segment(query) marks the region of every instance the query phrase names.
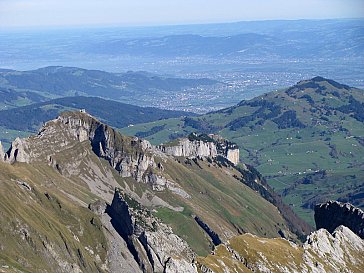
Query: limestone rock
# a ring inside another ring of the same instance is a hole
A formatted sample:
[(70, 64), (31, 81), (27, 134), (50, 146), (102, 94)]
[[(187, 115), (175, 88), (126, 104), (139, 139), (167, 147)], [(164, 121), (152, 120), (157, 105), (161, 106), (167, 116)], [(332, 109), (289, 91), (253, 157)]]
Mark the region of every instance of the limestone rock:
[(121, 272), (140, 273), (144, 272), (140, 268), (133, 255), (128, 248), (127, 244), (123, 238), (117, 232), (112, 225), (110, 216), (105, 213), (100, 217), (107, 238), (109, 243), (108, 250), (108, 270), (104, 272), (117, 273)]
[[(185, 241), (173, 233), (172, 229), (166, 225), (162, 223), (138, 203), (125, 195), (120, 190), (116, 190), (114, 196), (111, 206), (107, 211), (111, 218), (111, 222), (120, 235), (123, 237), (138, 263), (143, 272), (165, 272), (168, 263), (169, 272), (189, 272), (187, 271), (171, 271), (175, 268), (186, 270), (191, 268), (192, 261), (195, 255)], [(132, 208), (126, 200), (126, 197), (133, 206)], [(172, 258), (177, 260), (172, 262)], [(192, 273), (197, 271), (188, 271)]]
[[(86, 113), (76, 112), (64, 112), (56, 119), (48, 122), (42, 127), (37, 136), (31, 137), (27, 139), (22, 139), (18, 138), (13, 142), (11, 147), (6, 156), (6, 161), (12, 163), (16, 161), (29, 163), (30, 161), (45, 160), (49, 161), (51, 165), (55, 165), (53, 155), (63, 150), (73, 147), (75, 141), (82, 142), (89, 141), (94, 152), (100, 157), (104, 158), (124, 177), (132, 177), (140, 183), (146, 170), (150, 167), (154, 167), (155, 165), (150, 143), (145, 140), (123, 136), (108, 126), (100, 122), (93, 117)], [(57, 166), (61, 169), (62, 166)]]
[(219, 136), (210, 134), (211, 135), (198, 135), (194, 133), (187, 138), (179, 139), (177, 144), (173, 145), (174, 144), (160, 145), (156, 147), (156, 148), (168, 155), (179, 157), (190, 157), (194, 158), (199, 157), (207, 157), (214, 158), (220, 155), (227, 159), (235, 165), (239, 163), (239, 150), (236, 144), (230, 142), (224, 139)]
[(178, 144), (175, 146), (158, 146), (159, 149), (168, 155), (170, 155), (180, 157), (212, 157), (212, 158), (217, 156), (217, 152), (216, 145), (212, 142), (205, 142), (201, 140), (199, 141), (191, 141), (188, 139), (180, 139)]
[(27, 140), (25, 139), (16, 138), (12, 143), (10, 148), (6, 155), (5, 156), (5, 161), (10, 162), (8, 163), (20, 162), (29, 163), (30, 161), (30, 157)]
[(344, 226), (339, 226), (330, 234), (326, 229), (321, 229), (312, 233), (307, 239), (303, 247), (308, 256), (313, 253), (319, 256), (323, 260), (322, 267), (323, 267), (325, 263), (330, 263), (331, 267), (339, 271), (338, 269), (347, 269), (343, 272), (350, 272), (348, 268), (357, 266), (360, 264), (364, 265), (362, 258), (364, 254), (364, 241), (348, 228)]
[(1, 141), (0, 142), (0, 161), (4, 161), (5, 157), (5, 155)]
[(226, 154), (226, 158), (235, 165), (237, 165), (239, 163), (239, 159), (240, 153), (239, 149), (228, 149)]
[(85, 113), (69, 113), (59, 116), (59, 121), (68, 128), (72, 136), (82, 142), (86, 140), (90, 141), (94, 152), (100, 157), (102, 157), (109, 161), (112, 166), (118, 171), (122, 177), (132, 177), (139, 182), (141, 181), (144, 174), (147, 169), (155, 166), (153, 156), (149, 150), (151, 146), (149, 142), (145, 140), (141, 140), (135, 137), (133, 138), (123, 136), (108, 126), (98, 121), (91, 116)]
[[(155, 191), (169, 190), (185, 198), (190, 198), (189, 194), (182, 190), (177, 183), (163, 176), (164, 169), (160, 163), (159, 168), (154, 159), (155, 156), (162, 158), (166, 156), (152, 146), (148, 141), (140, 139), (136, 137), (128, 137), (122, 135), (110, 127), (102, 123), (87, 113), (81, 112), (64, 112), (57, 118), (46, 123), (40, 130), (38, 135), (25, 139), (17, 138), (12, 144), (11, 148), (6, 155), (6, 161), (10, 163), (19, 162), (24, 162), (28, 163), (36, 161), (41, 161), (46, 162), (61, 174), (67, 177), (75, 176), (79, 176), (80, 168), (81, 163), (87, 155), (88, 151), (83, 151), (83, 153), (75, 153), (72, 161), (61, 161), (57, 155), (68, 149), (73, 150), (79, 146), (78, 142), (88, 142), (91, 146), (92, 150), (98, 157), (106, 159), (115, 170), (117, 170), (122, 177), (131, 177), (138, 182), (150, 183)], [(217, 153), (208, 151), (213, 145), (208, 144), (207, 146), (195, 147), (199, 154), (211, 155)], [(89, 179), (82, 177), (88, 185)]]
[(343, 225), (349, 228), (360, 237), (364, 240), (364, 213), (361, 209), (357, 208), (352, 205), (348, 203), (343, 203), (335, 201), (328, 201), (328, 202), (316, 205), (315, 208), (315, 220), (317, 229), (323, 228), (327, 230), (332, 234), (338, 226)]

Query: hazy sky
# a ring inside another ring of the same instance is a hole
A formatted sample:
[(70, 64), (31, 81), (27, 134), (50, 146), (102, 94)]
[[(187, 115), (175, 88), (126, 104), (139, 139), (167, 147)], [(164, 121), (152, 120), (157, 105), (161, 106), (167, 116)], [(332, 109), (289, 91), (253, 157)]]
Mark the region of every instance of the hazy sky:
[(0, 27), (27, 26), (61, 26), (94, 25), (119, 25), (123, 26), (142, 25), (182, 24), (231, 21), (277, 19), (301, 19), (324, 18), (343, 18), (364, 17), (364, 0), (118, 0), (0, 0)]

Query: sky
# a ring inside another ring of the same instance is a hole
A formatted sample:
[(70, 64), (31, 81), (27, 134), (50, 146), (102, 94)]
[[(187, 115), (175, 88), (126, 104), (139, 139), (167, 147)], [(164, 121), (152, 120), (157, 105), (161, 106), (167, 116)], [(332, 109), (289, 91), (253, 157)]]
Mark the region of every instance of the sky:
[(317, 19), (340, 18), (364, 18), (364, 0), (0, 0), (0, 28), (25, 27), (80, 26), (106, 25), (121, 26), (140, 26), (185, 24), (240, 21), (283, 19)]

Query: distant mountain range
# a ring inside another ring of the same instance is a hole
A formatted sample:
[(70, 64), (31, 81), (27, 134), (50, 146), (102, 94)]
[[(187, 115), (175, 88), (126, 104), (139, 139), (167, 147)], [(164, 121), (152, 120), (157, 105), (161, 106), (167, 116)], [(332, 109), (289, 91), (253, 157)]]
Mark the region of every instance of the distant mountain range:
[(319, 75), (339, 79), (354, 86), (364, 87), (362, 83), (364, 47), (364, 19), (337, 19), (335, 20), (277, 20), (179, 26), (119, 28), (117, 27), (46, 30), (40, 32), (34, 31), (0, 32), (0, 62), (4, 68), (11, 68), (21, 70), (28, 70), (50, 65), (58, 65), (98, 69), (113, 72), (123, 72), (128, 70), (141, 71), (151, 71), (158, 74), (192, 75), (197, 78), (200, 73), (214, 73), (218, 74), (217, 80), (233, 79), (233, 75), (226, 73), (243, 72), (253, 74), (253, 80), (273, 79), (268, 87), (272, 89), (288, 86), (302, 78), (307, 78)]
[[(187, 34), (185, 35), (176, 35), (152, 38), (143, 38), (130, 40), (126, 39), (115, 40), (107, 42), (90, 44), (86, 49), (88, 53), (120, 55), (152, 56), (169, 57), (186, 57), (199, 56), (225, 58), (227, 57), (244, 58), (255, 58), (259, 59), (264, 58), (300, 58), (304, 59), (317, 58), (322, 58), (363, 57), (364, 47), (362, 42), (364, 37), (364, 27), (359, 25), (348, 32), (344, 27), (333, 29), (317, 28), (313, 30), (300, 29), (283, 32), (267, 33), (263, 34), (259, 33), (246, 33), (234, 35), (213, 37), (209, 36)], [(341, 35), (334, 35), (339, 31)]]
[(29, 71), (0, 70), (0, 106), (3, 110), (6, 107), (14, 107), (37, 102), (45, 101), (51, 98), (70, 96), (94, 96), (127, 102), (133, 104), (142, 104), (146, 104), (149, 98), (158, 98), (161, 94), (165, 95), (173, 91), (181, 91), (185, 88), (194, 88), (205, 85), (210, 86), (217, 84), (217, 81), (205, 78), (201, 79), (186, 79), (161, 76), (145, 72), (129, 72), (120, 74), (112, 73), (96, 70), (88, 70), (79, 68), (55, 66), (56, 67), (47, 67)]
[(364, 190), (364, 115), (364, 91), (320, 77), (316, 77), (310, 80), (302, 81), (285, 90), (268, 93), (248, 101), (242, 101), (238, 105), (197, 117), (189, 117), (138, 125), (132, 128), (122, 129), (124, 133), (144, 136), (154, 143), (168, 142), (172, 139), (195, 131), (210, 133), (217, 133), (237, 143), (241, 149), (240, 158), (256, 167), (267, 179), (270, 185), (283, 195), (286, 202), (292, 206), (294, 210), (313, 224), (312, 209), (315, 204), (330, 199), (338, 199), (344, 201), (349, 201), (362, 208), (364, 204), (363, 194)]
[[(68, 60), (67, 54), (78, 59), (87, 56), (100, 56), (100, 54), (105, 57), (125, 55), (134, 56), (187, 56), (192, 57), (196, 55), (211, 56), (223, 56), (260, 57), (264, 56), (277, 57), (308, 58), (349, 57), (363, 57), (364, 19), (338, 19), (336, 20), (281, 20), (259, 21), (198, 25), (127, 28), (68, 29), (60, 31), (47, 31), (47, 36), (37, 32), (31, 33), (0, 33), (0, 51), (13, 52), (15, 54), (1, 56), (6, 61), (10, 56), (22, 59), (29, 57), (36, 60), (50, 59), (57, 60)], [(45, 52), (35, 49), (45, 46), (49, 49)], [(33, 47), (24, 47), (22, 43), (26, 43)]]

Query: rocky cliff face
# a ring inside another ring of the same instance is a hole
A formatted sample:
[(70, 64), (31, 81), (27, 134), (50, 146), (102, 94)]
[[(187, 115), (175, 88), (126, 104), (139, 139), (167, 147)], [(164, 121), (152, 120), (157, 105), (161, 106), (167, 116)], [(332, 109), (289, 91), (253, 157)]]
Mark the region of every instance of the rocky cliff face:
[(226, 158), (235, 165), (236, 165), (240, 162), (239, 161), (240, 152), (238, 148), (233, 148), (235, 149), (227, 149), (226, 154)]
[(0, 161), (3, 161), (5, 156), (5, 155), (1, 141), (0, 142)]
[(21, 162), (29, 163), (31, 159), (29, 150), (28, 143), (25, 139), (16, 138), (12, 143), (10, 148), (8, 152), (5, 155), (5, 161), (10, 162), (8, 163)]
[(297, 245), (284, 239), (274, 239), (260, 238), (250, 234), (243, 235), (233, 238), (223, 245), (217, 247), (214, 253), (205, 258), (197, 258), (198, 269), (202, 272), (216, 273), (230, 272), (230, 270), (236, 272), (289, 272), (293, 273), (310, 272), (318, 273), (329, 272), (361, 272), (364, 267), (364, 241), (349, 229), (341, 225), (331, 234), (324, 229), (313, 232), (307, 239), (303, 246)]
[(151, 147), (150, 142), (136, 138), (124, 137), (108, 126), (99, 122), (90, 116), (88, 118), (86, 113), (78, 113), (76, 114), (71, 114), (61, 115), (58, 119), (60, 123), (67, 127), (70, 133), (81, 142), (88, 140), (90, 141), (94, 152), (100, 157), (102, 157), (109, 161), (113, 168), (117, 170), (122, 177), (132, 177), (139, 182), (141, 181), (145, 172), (149, 167), (153, 167), (155, 164), (150, 149)]
[(116, 190), (111, 206), (107, 210), (108, 213), (115, 228), (127, 243), (128, 247), (139, 265), (142, 271), (147, 273), (158, 272), (174, 273), (181, 272), (197, 272), (192, 262), (195, 255), (186, 242), (172, 232), (171, 228), (162, 223), (152, 215), (150, 211), (142, 207), (136, 202), (128, 197), (119, 190)]
[(162, 145), (157, 147), (161, 150), (161, 151), (168, 155), (183, 157), (216, 157), (217, 155), (217, 149), (215, 144), (211, 142), (205, 142), (201, 140), (197, 141), (191, 141), (188, 139), (180, 139), (177, 145), (173, 146), (164, 146)]
[(207, 157), (214, 158), (220, 155), (227, 159), (235, 165), (239, 163), (239, 150), (236, 144), (231, 143), (225, 140), (220, 137), (213, 135), (203, 135), (192, 134), (187, 138), (179, 139), (178, 143), (174, 144), (162, 145), (156, 147), (160, 150), (165, 154), (180, 157)]
[(361, 209), (357, 208), (352, 205), (348, 203), (343, 203), (335, 201), (330, 201), (326, 203), (315, 205), (315, 216), (314, 214), (317, 229), (324, 228), (331, 233), (339, 226), (342, 225), (346, 226), (354, 232), (363, 239), (364, 237), (364, 213)]

